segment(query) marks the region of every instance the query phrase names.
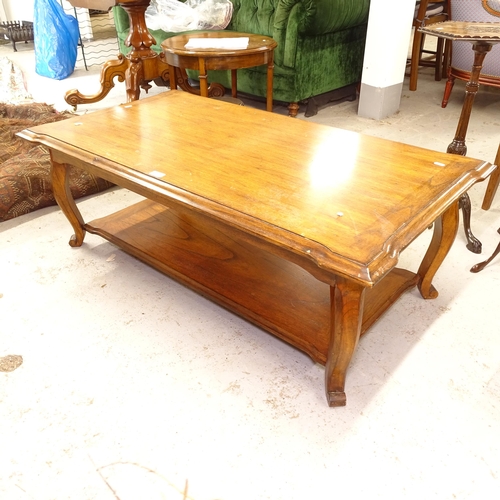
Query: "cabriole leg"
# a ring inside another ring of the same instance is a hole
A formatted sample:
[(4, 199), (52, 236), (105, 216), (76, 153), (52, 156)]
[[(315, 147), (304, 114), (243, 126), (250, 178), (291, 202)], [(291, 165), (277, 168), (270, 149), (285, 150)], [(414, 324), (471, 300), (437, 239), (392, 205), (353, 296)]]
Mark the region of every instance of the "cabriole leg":
[(71, 238), (69, 242), (70, 246), (74, 247), (78, 247), (82, 245), (85, 235), (84, 222), (80, 212), (76, 205), (69, 186), (69, 176), (67, 170), (67, 165), (56, 162), (52, 158), (52, 170), (51, 168), (53, 190), (56, 201), (74, 229), (75, 233)]
[(459, 206), (457, 201), (444, 212), (434, 223), (434, 232), (431, 242), (418, 271), (419, 280), (418, 287), (423, 298), (428, 299), (432, 299), (438, 297), (438, 292), (431, 283), (437, 271), (441, 265), (452, 246), (458, 231), (459, 221)]
[(358, 342), (361, 330), (365, 291), (365, 287), (351, 281), (338, 277), (335, 286), (330, 286), (331, 316), (331, 325), (330, 342), (325, 370), (325, 383), (326, 395), (329, 406), (346, 406), (345, 382), (347, 369)]

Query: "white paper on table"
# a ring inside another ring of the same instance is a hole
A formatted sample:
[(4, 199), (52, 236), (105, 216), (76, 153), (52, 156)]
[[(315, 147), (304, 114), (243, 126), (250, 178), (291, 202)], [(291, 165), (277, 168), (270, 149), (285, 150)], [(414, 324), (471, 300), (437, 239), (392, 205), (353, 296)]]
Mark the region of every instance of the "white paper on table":
[(247, 49), (249, 41), (249, 37), (235, 37), (233, 38), (191, 38), (185, 46), (186, 49), (201, 49), (199, 48), (207, 49), (211, 48), (218, 49)]

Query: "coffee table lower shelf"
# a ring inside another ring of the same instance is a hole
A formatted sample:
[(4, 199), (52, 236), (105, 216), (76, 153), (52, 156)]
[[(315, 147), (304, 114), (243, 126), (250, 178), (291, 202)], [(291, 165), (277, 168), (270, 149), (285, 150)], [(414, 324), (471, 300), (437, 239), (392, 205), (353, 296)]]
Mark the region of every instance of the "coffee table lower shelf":
[[(173, 209), (149, 200), (144, 201), (103, 218), (94, 220), (84, 226), (87, 231), (101, 236), (141, 260), (307, 353), (313, 360), (324, 365), (327, 361), (330, 338), (330, 286), (318, 280), (299, 266), (248, 243), (242, 239), (239, 231), (188, 209)], [(376, 286), (367, 290), (361, 332), (365, 332), (400, 295), (417, 284), (417, 274), (396, 267)]]

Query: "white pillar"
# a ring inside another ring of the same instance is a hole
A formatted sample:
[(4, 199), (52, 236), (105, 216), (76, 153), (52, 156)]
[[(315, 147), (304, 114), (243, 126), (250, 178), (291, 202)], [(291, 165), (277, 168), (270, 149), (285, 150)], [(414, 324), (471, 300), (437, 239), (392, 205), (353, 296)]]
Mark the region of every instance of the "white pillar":
[(371, 0), (366, 44), (360, 94), (360, 99), (358, 112), (359, 116), (381, 120), (397, 112), (400, 105), (401, 95), (415, 7), (415, 0)]
[(3, 5), (7, 19), (7, 20), (12, 21), (33, 21), (34, 5), (34, 0), (2, 0)]
[(7, 16), (3, 5), (3, 1), (0, 1), (0, 21), (4, 22), (7, 21)]

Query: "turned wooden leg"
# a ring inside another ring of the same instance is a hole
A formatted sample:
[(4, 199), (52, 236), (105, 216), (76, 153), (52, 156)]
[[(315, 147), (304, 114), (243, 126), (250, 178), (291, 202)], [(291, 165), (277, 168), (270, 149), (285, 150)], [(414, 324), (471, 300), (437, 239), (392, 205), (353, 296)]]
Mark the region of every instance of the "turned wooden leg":
[(296, 102), (291, 102), (293, 103), (289, 103), (288, 108), (290, 118), (291, 117), (296, 117), (298, 113), (300, 105)]
[(74, 229), (75, 233), (71, 238), (69, 242), (70, 246), (74, 247), (78, 247), (82, 245), (85, 236), (84, 221), (79, 210), (76, 205), (69, 186), (68, 166), (53, 160), (51, 151), (52, 166), (51, 170), (52, 186), (55, 199), (62, 211), (65, 215)]
[(327, 360), (325, 368), (325, 383), (326, 395), (329, 406), (346, 406), (345, 385), (346, 373), (360, 336), (365, 293), (366, 288), (357, 283), (338, 276), (335, 286), (330, 287), (331, 312), (330, 341)]
[(455, 81), (455, 77), (450, 74), (449, 73), (448, 78), (445, 87), (445, 89), (441, 107), (444, 108), (447, 106)]
[(452, 206), (445, 211), (434, 223), (434, 232), (431, 242), (417, 273), (419, 277), (418, 288), (423, 298), (428, 299), (432, 299), (438, 297), (438, 292), (431, 283), (437, 271), (451, 248), (457, 234), (459, 223), (459, 211), (458, 202), (454, 202)]
[(205, 67), (205, 59), (203, 58), (199, 58), (199, 75), (198, 75), (200, 86), (200, 95), (203, 97), (208, 97), (208, 88), (207, 71)]
[(237, 71), (236, 69), (232, 69), (231, 72), (231, 92), (232, 98), (234, 98), (236, 99), (238, 95), (237, 86)]
[(485, 56), (490, 51), (492, 47), (491, 43), (482, 41), (474, 43), (473, 47), (474, 53), (474, 62), (469, 81), (466, 85), (464, 101), (456, 132), (455, 137), (448, 147), (447, 152), (453, 154), (466, 155), (467, 149), (465, 143), (465, 139), (472, 109), (473, 103), (479, 87), (479, 78)]
[(267, 77), (266, 100), (266, 110), (272, 113), (273, 105), (273, 85), (274, 65), (274, 61), (273, 52), (271, 52), (267, 67)]

